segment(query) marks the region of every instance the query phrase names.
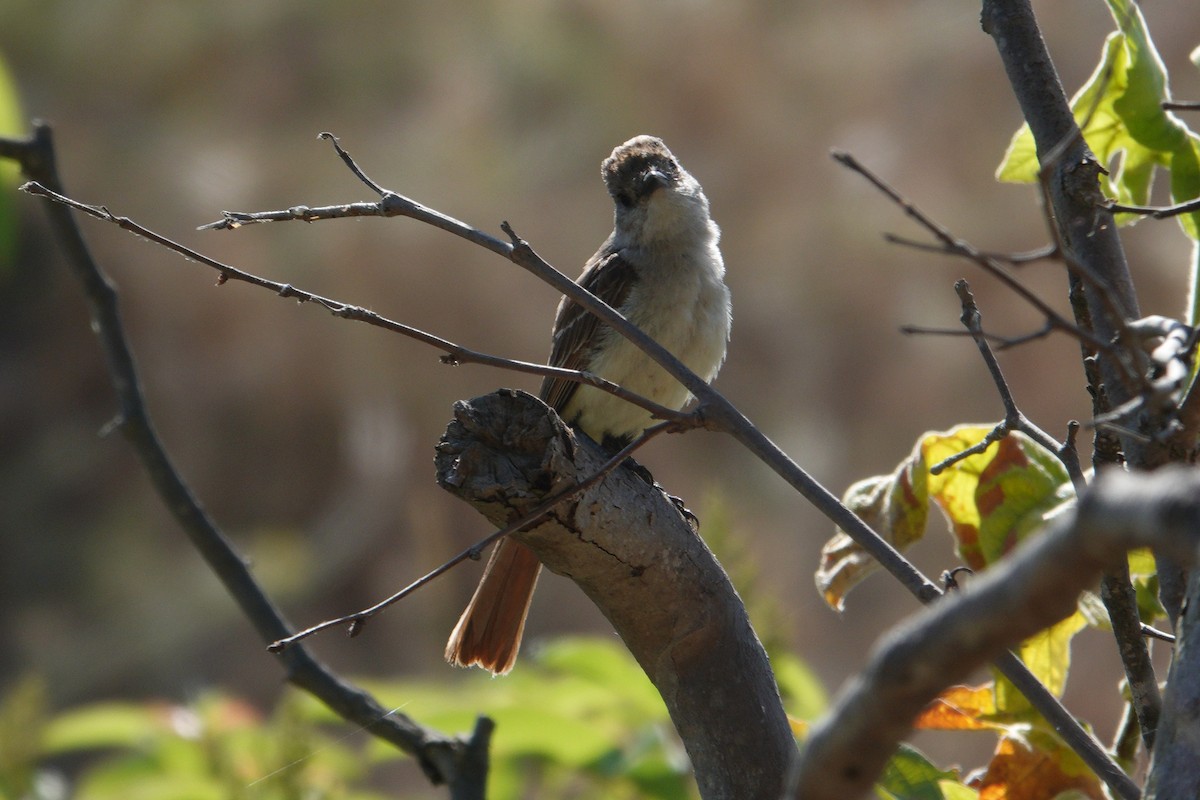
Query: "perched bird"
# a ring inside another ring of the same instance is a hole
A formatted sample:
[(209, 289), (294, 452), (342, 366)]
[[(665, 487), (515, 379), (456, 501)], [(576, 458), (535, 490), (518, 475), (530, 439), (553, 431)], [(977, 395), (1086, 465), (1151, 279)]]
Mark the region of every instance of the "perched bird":
[[(725, 357), (731, 322), (730, 293), (723, 280), (724, 264), (718, 247), (719, 229), (710, 216), (708, 201), (700, 186), (659, 139), (642, 134), (617, 147), (602, 164), (602, 175), (615, 206), (613, 232), (587, 263), (578, 283), (605, 301), (708, 382), (715, 377)], [(532, 551), (512, 537), (502, 538), (488, 561), (478, 587), (450, 637), (444, 657), (458, 666), (478, 665), (497, 674), (509, 672), (515, 661), (541, 564)], [(567, 297), (562, 298), (556, 315), (550, 365), (593, 373), (669, 408), (681, 409), (691, 398), (687, 389), (635, 346)], [(613, 453), (640, 434), (654, 422), (648, 411), (596, 388), (549, 376), (544, 380), (539, 396), (570, 424)]]

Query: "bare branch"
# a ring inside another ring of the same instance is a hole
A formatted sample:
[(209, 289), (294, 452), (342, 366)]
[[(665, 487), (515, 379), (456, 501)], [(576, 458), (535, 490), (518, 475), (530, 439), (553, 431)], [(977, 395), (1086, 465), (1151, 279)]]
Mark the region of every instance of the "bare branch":
[[(981, 256), (994, 261), (1017, 265), (1022, 265), (1045, 260), (1057, 259), (1060, 255), (1056, 244), (1051, 244), (1033, 250), (1008, 253), (992, 251), (978, 251)], [(934, 243), (924, 242), (885, 232), (884, 239), (889, 243), (894, 244), (922, 251), (956, 257), (963, 255), (955, 249), (949, 248), (943, 243)]]
[[(73, 216), (65, 205), (49, 204), (46, 209), (58, 241), (63, 245), (70, 269), (84, 290), (95, 329), (103, 346), (119, 406), (119, 428), (132, 446), (163, 501), (191, 541), (263, 639), (270, 642), (288, 634), (291, 627), (258, 584), (248, 566), (194, 496), (169, 457), (152, 424), (119, 310), (117, 292), (91, 255)], [(415, 757), (433, 784), (449, 783), (463, 799), (482, 796), (456, 790), (458, 786), (481, 785), (469, 769), (479, 769), (478, 752), (487, 750), (486, 726), (480, 725), (469, 742), (424, 727), (400, 712), (388, 712), (368, 693), (342, 680), (300, 646), (279, 655), (289, 682), (311, 693), (338, 714)], [(31, 139), (20, 142), (5, 140), (4, 153), (14, 153), (26, 175), (61, 196), (50, 127), (38, 123)], [(476, 754), (469, 764), (462, 757), (468, 751)]]
[(301, 303), (311, 302), (324, 308), (336, 317), (367, 324), (409, 337), (444, 352), (443, 363), (454, 365), (467, 364), (480, 364), (534, 375), (559, 377), (593, 386), (649, 410), (656, 418), (695, 428), (693, 415), (663, 406), (591, 373), (505, 358), (473, 350), (408, 325), (387, 318), (367, 309), (313, 293), (288, 284), (276, 282), (223, 263), (176, 242), (125, 217), (115, 215), (105, 207), (85, 204), (47, 188), (36, 182), (30, 182), (21, 187), (23, 191), (81, 211), (162, 246), (192, 261), (211, 267), (219, 272), (218, 285), (231, 279), (274, 291), (280, 297), (293, 299)]
[(1127, 213), (1145, 216), (1160, 220), (1200, 210), (1200, 197), (1189, 201), (1166, 207), (1155, 207), (1128, 205), (1112, 202), (1107, 205), (1108, 210), (1114, 213)]
[(1143, 634), (1148, 637), (1171, 644), (1176, 643), (1178, 637), (1147, 624), (1143, 623), (1140, 627)]
[(865, 178), (910, 217), (932, 234), (941, 245), (940, 251), (968, 259), (996, 278), (1040, 313), (1054, 329), (1063, 331), (1087, 343), (1098, 350), (1108, 349), (1108, 343), (1066, 319), (1033, 292), (1018, 281), (994, 258), (984, 254), (966, 242), (953, 236), (950, 232), (924, 213), (912, 202), (850, 154), (842, 151), (833, 151), (832, 158)]
[(974, 339), (996, 387), (1005, 409), (1005, 418), (983, 441), (963, 454), (951, 457), (930, 469), (935, 474), (961, 458), (983, 450), (1013, 430), (1021, 431), (1047, 450), (1056, 454), (1067, 469), (1076, 491), (1080, 492), (1087, 485), (1076, 457), (1071, 457), (1075, 452), (1073, 442), (1063, 446), (1020, 411), (998, 361), (992, 351), (982, 329), (982, 317), (966, 279), (961, 279), (954, 284), (962, 307), (961, 322)]

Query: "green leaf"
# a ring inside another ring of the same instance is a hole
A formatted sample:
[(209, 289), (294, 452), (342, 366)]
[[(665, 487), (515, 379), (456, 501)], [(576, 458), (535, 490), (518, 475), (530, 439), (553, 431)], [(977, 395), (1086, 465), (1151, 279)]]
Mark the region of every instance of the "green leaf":
[(941, 770), (934, 765), (919, 751), (910, 745), (902, 744), (888, 762), (878, 782), (878, 786), (893, 797), (909, 800), (945, 800), (940, 782), (948, 780), (953, 781), (957, 780), (955, 773)]
[[(1200, 197), (1200, 137), (1190, 131), (1185, 144), (1172, 153), (1170, 162), (1171, 178), (1171, 197), (1176, 204)], [(1200, 213), (1180, 214), (1178, 218), (1188, 236), (1194, 239), (1200, 239)]]
[[(1066, 685), (1070, 664), (1070, 645), (1074, 636), (1087, 625), (1084, 615), (1078, 611), (1071, 616), (1025, 641), (1016, 649), (1016, 653), (1042, 683), (1057, 696), (1061, 697)], [(1009, 680), (993, 668), (996, 704), (997, 713), (1007, 718), (1031, 720), (1037, 717), (1027, 699)]]
[[(15, 162), (7, 159), (0, 159), (0, 281), (7, 277), (4, 273), (15, 262), (16, 240), (15, 196), (12, 190), (20, 182), (20, 172)], [(24, 125), (16, 85), (4, 59), (0, 53), (0, 136), (18, 136), (22, 134)]]
[[(1128, 54), (1124, 46), (1124, 36), (1114, 32), (1106, 39), (1100, 62), (1088, 80), (1070, 102), (1077, 122), (1084, 130), (1086, 140), (1102, 163), (1108, 163), (1110, 156), (1121, 148), (1123, 141), (1123, 126), (1113, 107), (1114, 101), (1125, 88)], [(1035, 142), (1028, 124), (1024, 124), (1015, 134), (996, 174), (997, 179), (1003, 182), (1031, 183), (1036, 181), (1040, 167)]]
[(944, 800), (978, 800), (979, 796), (979, 792), (975, 789), (964, 785), (961, 782), (949, 780), (944, 780), (938, 783), (942, 791)]
[[(689, 798), (695, 785), (661, 698), (630, 654), (613, 639), (579, 637), (535, 643), (525, 651), (520, 668), (501, 680), (475, 673), (458, 673), (455, 681), (363, 683), (385, 706), (401, 708), (426, 724), (448, 731), (469, 731), (482, 708), (498, 725), (492, 739), (489, 796), (526, 796), (535, 784), (541, 796)], [(366, 744), (370, 761), (397, 759), (395, 749), (373, 741)], [(304, 703), (304, 715), (317, 713)], [(595, 787), (596, 791), (582, 792), (581, 786)]]
[(494, 753), (504, 758), (538, 756), (575, 770), (596, 763), (616, 749), (618, 743), (609, 735), (598, 727), (551, 710), (545, 710), (535, 705), (523, 708), (513, 707), (495, 711), (492, 715), (501, 733), (494, 741)]
[(794, 656), (785, 654), (772, 656), (772, 668), (782, 696), (789, 713), (796, 718), (811, 721), (823, 714), (828, 705), (828, 696), (818, 677), (802, 660)]
[(94, 704), (60, 714), (46, 726), (44, 748), (47, 754), (57, 754), (86, 749), (117, 747), (133, 747), (160, 735), (169, 728), (170, 709), (164, 705), (142, 705), (115, 702)]
[[(1057, 696), (1061, 696), (1065, 688), (1070, 664), (1070, 644), (1073, 637), (1086, 626), (1086, 620), (1080, 612), (1076, 613), (1022, 643), (1016, 652), (1038, 679), (1052, 692)], [(1004, 711), (1004, 705), (998, 702), (998, 709)]]
[(45, 681), (37, 676), (29, 675), (18, 680), (0, 700), (0, 796), (31, 797), (38, 759), (41, 754), (48, 702)]
[[(1111, 174), (1103, 180), (1105, 193), (1124, 204), (1144, 205), (1148, 202), (1155, 166), (1170, 170), (1172, 201), (1178, 204), (1200, 196), (1200, 138), (1175, 116), (1161, 107), (1170, 97), (1167, 72), (1155, 47), (1138, 6), (1126, 0), (1106, 0), (1119, 29), (1107, 37), (1098, 66), (1070, 104), (1090, 148)], [(1026, 124), (1015, 134), (997, 171), (997, 180), (1009, 182), (1035, 182), (1039, 165), (1031, 132)], [(1195, 240), (1200, 234), (1200, 212), (1177, 217), (1186, 234)], [(1139, 219), (1136, 215), (1121, 214), (1117, 222), (1126, 223)]]
[(1158, 619), (1166, 617), (1166, 612), (1159, 599), (1159, 584), (1157, 574), (1157, 566), (1152, 552), (1148, 548), (1130, 552), (1128, 559), (1131, 580), (1136, 592), (1139, 619), (1147, 623), (1152, 623)]
[(588, 637), (566, 637), (556, 639), (537, 648), (534, 654), (539, 666), (564, 676), (570, 676), (587, 681), (603, 692), (607, 699), (601, 702), (611, 704), (615, 698), (635, 709), (642, 719), (667, 720), (667, 712), (662, 699), (641, 668), (624, 647), (614, 641)]

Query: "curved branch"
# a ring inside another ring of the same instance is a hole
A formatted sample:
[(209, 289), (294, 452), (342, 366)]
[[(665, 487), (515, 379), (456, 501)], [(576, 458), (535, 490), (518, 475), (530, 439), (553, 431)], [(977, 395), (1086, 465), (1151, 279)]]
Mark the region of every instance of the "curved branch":
[[(69, 266), (82, 287), (105, 354), (119, 405), (118, 420), (121, 431), (130, 442), (157, 491), (192, 543), (265, 641), (270, 642), (289, 634), (290, 626), (254, 578), (248, 566), (200, 504), (173, 465), (151, 422), (131, 349), (125, 336), (116, 290), (92, 257), (68, 207), (50, 203), (46, 209), (58, 241), (63, 245)], [(478, 752), (486, 749), (490, 727), (479, 724), (470, 740), (452, 737), (423, 726), (398, 711), (387, 711), (368, 693), (340, 679), (302, 647), (294, 647), (279, 656), (289, 682), (313, 694), (341, 716), (415, 757), (431, 783), (448, 783), (457, 798), (483, 798)], [(6, 139), (3, 153), (18, 160), (27, 176), (60, 193), (50, 126), (38, 123), (31, 139), (21, 142)], [(478, 787), (479, 794), (472, 794), (468, 787)]]
[[(911, 720), (946, 687), (964, 679), (973, 671), (1017, 643), (1075, 612), (1077, 596), (1131, 549), (1150, 546), (1185, 563), (1195, 564), (1200, 546), (1200, 471), (1171, 467), (1149, 476), (1106, 471), (1083, 495), (1076, 511), (1060, 516), (1047, 531), (1020, 547), (1011, 557), (890, 634), (879, 643), (868, 667), (847, 685), (825, 718), (815, 726), (803, 750), (791, 789), (793, 796), (812, 800), (865, 796), (902, 738), (909, 733)], [(1127, 778), (1117, 791), (1122, 798), (1139, 798), (1138, 787)], [(1171, 797), (1197, 796), (1194, 788)]]
[[(726, 574), (697, 534), (694, 520), (637, 470), (621, 466), (602, 483), (559, 507), (544, 521), (513, 534), (533, 550), (546, 567), (575, 581), (605, 615), (660, 693), (689, 754), (703, 798), (777, 799), (795, 747), (768, 659)], [(438, 483), (502, 528), (525, 515), (546, 497), (595, 473), (609, 459), (600, 447), (569, 429), (545, 404), (524, 392), (501, 391), (456, 404), (455, 415), (438, 446), (436, 460)]]

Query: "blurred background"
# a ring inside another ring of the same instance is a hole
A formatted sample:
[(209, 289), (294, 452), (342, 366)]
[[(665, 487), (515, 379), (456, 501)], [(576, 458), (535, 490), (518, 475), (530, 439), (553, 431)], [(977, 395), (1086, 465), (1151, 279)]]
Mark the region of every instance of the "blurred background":
[[(258, 210), (374, 199), (315, 134), (331, 130), (377, 182), (494, 234), (505, 219), (549, 261), (574, 276), (612, 227), (598, 165), (614, 146), (638, 133), (659, 134), (704, 186), (719, 224), (735, 307), (731, 350), (717, 387), (834, 494), (859, 478), (892, 470), (923, 431), (997, 419), (1003, 411), (973, 344), (960, 338), (902, 336), (900, 325), (958, 326), (954, 279), (970, 278), (989, 330), (1016, 335), (1039, 326), (1037, 315), (971, 265), (883, 243), (884, 231), (921, 235), (892, 204), (829, 158), (831, 148), (849, 150), (959, 236), (986, 250), (1028, 250), (1047, 241), (1034, 189), (995, 184), (992, 174), (1021, 119), (991, 40), (979, 30), (979, 4), (942, 0), (802, 3), (602, 0), (359, 4), (12, 0), (0, 5), (0, 43), (28, 116), (53, 123), (63, 179), (70, 192), (243, 269), (374, 310), (480, 351), (542, 361), (558, 296), (507, 262), (430, 228), (403, 219), (264, 225), (231, 232), (196, 232), (224, 209)], [(510, 386), (536, 391), (536, 379), (481, 367), (443, 367), (432, 349), (235, 282), (217, 288), (214, 273), (102, 223), (84, 220), (85, 235), (117, 285), (154, 421), (179, 469), (298, 626), (374, 603), (489, 532), (483, 520), (435, 486), (431, 456), (455, 401)], [(100, 436), (116, 405), (80, 293), (47, 229), (39, 199), (15, 198), (20, 234), (15, 261), (0, 266), (0, 688), (31, 671), (46, 676), (56, 707), (102, 698), (183, 698), (214, 684), (270, 705), (282, 673), (164, 509), (121, 436)], [(868, 579), (838, 616), (819, 599), (811, 577), (832, 526), (727, 437), (700, 432), (657, 442), (638, 459), (700, 515), (718, 515), (756, 576), (742, 591), (773, 607), (763, 633), (804, 657), (831, 691), (863, 663), (874, 640), (917, 604), (885, 575)], [(441, 649), (481, 569), (469, 563), (387, 613), (356, 640), (328, 634), (312, 644), (333, 667), (353, 676), (449, 675)], [(1060, 335), (1001, 355), (1022, 410), (1053, 435), (1090, 411), (1075, 343)], [(1181, 314), (1189, 246), (1174, 223), (1142, 223), (1125, 237), (1144, 313)], [(1101, 0), (1037, 3), (1044, 32), (1069, 93), (1090, 75), (1113, 21)], [(1066, 702), (1107, 741), (1116, 719), (1119, 665), (1106, 634), (1081, 635)], [(1200, 78), (1186, 56), (1200, 41), (1200, 20), (1189, 3), (1152, 0), (1142, 5), (1180, 99), (1200, 99)], [(604, 621), (569, 580), (546, 576), (532, 608), (527, 647), (563, 633), (608, 632)], [(939, 520), (913, 556), (930, 575), (957, 564)], [(1065, 310), (1064, 274), (1055, 264), (1025, 267), (1021, 279)], [(957, 737), (925, 736), (920, 743), (943, 761), (976, 760)]]

